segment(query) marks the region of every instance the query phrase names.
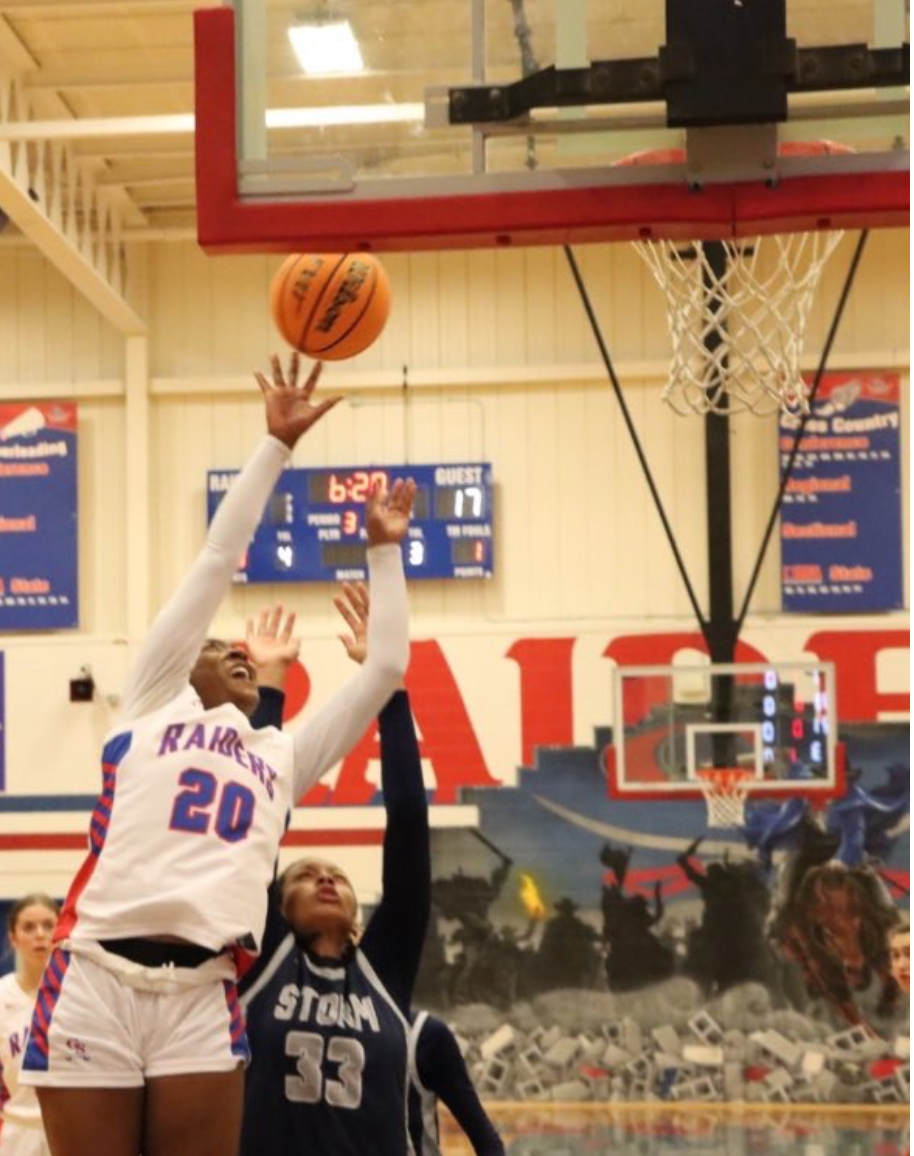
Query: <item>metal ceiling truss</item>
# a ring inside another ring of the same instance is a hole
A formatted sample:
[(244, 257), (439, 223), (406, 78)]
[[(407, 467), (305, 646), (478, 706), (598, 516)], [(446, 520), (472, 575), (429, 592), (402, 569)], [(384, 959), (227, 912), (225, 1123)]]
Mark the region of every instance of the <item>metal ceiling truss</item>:
[[(0, 131), (0, 209), (121, 334), (140, 334), (146, 331), (145, 322), (128, 301), (128, 251), (123, 238), (125, 215), (130, 206), (123, 189), (97, 183), (94, 171), (98, 161), (80, 158), (71, 141), (5, 140)], [(26, 78), (35, 65), (6, 23), (0, 20), (0, 127), (25, 125), (33, 118)]]

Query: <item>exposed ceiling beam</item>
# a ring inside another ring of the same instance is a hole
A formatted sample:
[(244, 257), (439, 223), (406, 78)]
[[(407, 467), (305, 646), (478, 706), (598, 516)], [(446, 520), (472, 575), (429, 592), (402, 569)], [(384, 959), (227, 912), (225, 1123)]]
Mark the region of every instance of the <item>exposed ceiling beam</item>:
[[(120, 234), (131, 203), (122, 189), (99, 189), (95, 183), (92, 163), (79, 160), (70, 144), (37, 139), (37, 144), (0, 139), (0, 210), (118, 331), (127, 334), (145, 333), (145, 323), (124, 296), (127, 254)], [(10, 26), (0, 17), (0, 124), (28, 125), (32, 110), (25, 80), (35, 62)]]
[(0, 163), (0, 206), (9, 218), (37, 247), (44, 256), (60, 271), (119, 332), (126, 334), (145, 333), (146, 324), (125, 299), (119, 289), (91, 253), (87, 252), (47, 215), (43, 206), (37, 203), (6, 168)]

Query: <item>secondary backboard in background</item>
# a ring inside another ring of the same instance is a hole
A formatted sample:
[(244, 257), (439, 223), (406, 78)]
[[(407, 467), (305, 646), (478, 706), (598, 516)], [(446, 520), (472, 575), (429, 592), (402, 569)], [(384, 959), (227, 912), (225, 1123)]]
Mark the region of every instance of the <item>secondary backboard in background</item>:
[[(196, 13), (197, 161), (199, 237), (206, 250), (412, 249), (597, 240), (669, 235), (692, 238), (822, 227), (907, 224), (908, 115), (906, 90), (870, 83), (864, 66), (860, 88), (797, 92), (789, 97), (789, 119), (780, 125), (670, 129), (651, 65), (667, 38), (662, 0), (617, 0), (605, 4), (571, 0), (385, 0), (237, 0), (232, 4)], [(896, 49), (893, 68), (908, 57), (899, 48), (908, 31), (903, 0), (787, 0), (787, 32), (801, 51), (847, 47)], [(591, 102), (566, 91), (557, 107), (538, 107), (521, 116), (454, 125), (460, 88), (486, 92), (495, 108), (526, 75), (557, 67), (556, 89), (582, 82), (580, 71), (597, 62), (611, 62), (604, 79), (627, 67), (649, 99), (599, 104), (593, 94), (601, 79), (590, 74)], [(293, 55), (289, 27), (312, 18), (349, 19), (367, 66), (360, 75), (306, 78)], [(827, 138), (855, 148), (853, 155), (778, 158), (778, 143)], [(686, 146), (693, 163), (619, 168), (615, 162), (636, 152)], [(730, 157), (729, 168), (708, 178), (699, 194), (692, 191), (698, 165), (714, 169), (721, 156)], [(835, 62), (825, 55), (808, 61), (807, 73)]]
[(616, 667), (614, 675), (613, 757), (609, 760), (610, 792), (624, 799), (701, 797), (701, 771), (718, 766), (739, 768), (751, 773), (751, 795), (782, 798), (795, 793), (824, 799), (844, 792), (842, 752), (836, 741), (835, 675), (832, 663), (803, 663), (739, 664), (694, 663), (687, 665)]

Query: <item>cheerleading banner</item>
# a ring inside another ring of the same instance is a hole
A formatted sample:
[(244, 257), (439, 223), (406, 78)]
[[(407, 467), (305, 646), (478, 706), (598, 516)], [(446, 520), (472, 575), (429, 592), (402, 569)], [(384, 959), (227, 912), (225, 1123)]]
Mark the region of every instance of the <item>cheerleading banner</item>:
[[(825, 375), (802, 435), (781, 510), (782, 609), (807, 613), (863, 613), (896, 609), (903, 607), (902, 517), (900, 482), (900, 384), (898, 374), (864, 373)], [(794, 444), (799, 418), (782, 414), (779, 427), (779, 460), (783, 472)]]
[(5, 712), (5, 687), (4, 652), (0, 651), (0, 793), (6, 789), (6, 735)]
[(71, 402), (0, 404), (0, 631), (70, 628), (78, 626), (77, 481), (77, 405)]

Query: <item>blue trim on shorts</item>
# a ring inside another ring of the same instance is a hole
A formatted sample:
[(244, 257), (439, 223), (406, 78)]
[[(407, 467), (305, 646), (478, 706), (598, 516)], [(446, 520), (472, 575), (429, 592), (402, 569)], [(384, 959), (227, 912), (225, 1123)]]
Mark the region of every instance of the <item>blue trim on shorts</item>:
[(69, 952), (57, 947), (51, 954), (38, 991), (36, 1005), (29, 1032), (29, 1038), (22, 1062), (22, 1070), (45, 1072), (49, 1069), (49, 1044), (48, 1037), (54, 1010), (60, 996), (71, 956)]
[(230, 1021), (231, 1053), (244, 1061), (246, 1065), (251, 1059), (251, 1053), (246, 1031), (244, 1018), (238, 998), (237, 989), (235, 983), (224, 979), (223, 985)]

